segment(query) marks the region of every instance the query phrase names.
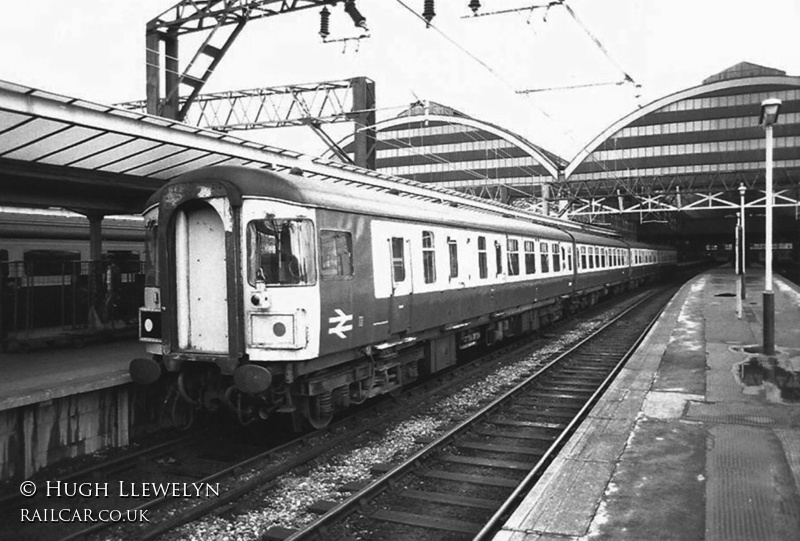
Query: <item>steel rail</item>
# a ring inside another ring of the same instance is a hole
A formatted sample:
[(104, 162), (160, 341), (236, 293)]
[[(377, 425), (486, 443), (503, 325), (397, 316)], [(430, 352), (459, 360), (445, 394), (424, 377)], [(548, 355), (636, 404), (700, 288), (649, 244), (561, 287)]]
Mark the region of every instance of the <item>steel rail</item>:
[[(552, 369), (564, 359), (595, 338), (632, 311), (664, 292), (663, 288), (644, 297), (608, 321), (603, 325), (537, 370), (531, 375), (498, 398), (480, 409), (448, 430), (438, 438), (424, 446), (401, 464), (391, 469), (373, 482), (356, 492), (349, 498), (331, 508), (317, 520), (287, 537), (285, 541), (297, 541), (314, 538), (319, 531), (327, 529), (343, 519), (353, 511), (355, 507), (365, 501), (374, 499), (399, 478), (411, 473), (423, 459), (437, 452), (445, 445), (467, 430), (478, 421), (503, 406), (515, 396)], [(561, 445), (552, 444), (546, 453), (533, 468), (538, 472), (553, 458), (553, 454), (564, 442), (567, 436), (562, 434), (558, 440)], [(566, 428), (574, 430), (581, 420), (574, 420)], [(585, 415), (592, 407), (586, 404), (580, 411)], [(602, 385), (607, 385), (614, 376), (606, 376)], [(625, 361), (635, 349), (635, 345), (625, 355)], [(526, 478), (527, 483), (536, 478), (534, 474)], [(639, 344), (647, 330), (635, 342)], [(590, 398), (603, 394), (598, 390)], [(624, 364), (624, 359), (617, 366)], [(653, 323), (648, 324), (648, 330)], [(521, 488), (516, 495), (522, 492)]]
[[(518, 505), (552, 461), (578, 427), (586, 418), (630, 358), (634, 354), (663, 313), (668, 303), (663, 305), (632, 345), (568, 425), (512, 493), (495, 513), (485, 524), (482, 530), (474, 537), (472, 541), (484, 541), (500, 527), (500, 522), (505, 519)], [(622, 313), (597, 332), (604, 330), (629, 312), (639, 307), (643, 303), (655, 297), (660, 293), (656, 292)], [(593, 335), (582, 341), (581, 345), (595, 336)]]

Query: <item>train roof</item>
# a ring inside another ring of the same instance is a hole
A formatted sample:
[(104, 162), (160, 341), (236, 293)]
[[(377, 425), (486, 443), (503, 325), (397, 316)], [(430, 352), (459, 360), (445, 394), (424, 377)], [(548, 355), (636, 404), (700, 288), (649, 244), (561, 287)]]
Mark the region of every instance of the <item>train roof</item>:
[(457, 192), (445, 191), (447, 198), (439, 190), (406, 190), (402, 184), (376, 185), (367, 181), (361, 182), (296, 170), (290, 174), (264, 169), (230, 166), (211, 166), (185, 174), (167, 184), (148, 201), (148, 209), (158, 203), (162, 189), (177, 184), (204, 181), (222, 180), (234, 186), (242, 198), (261, 198), (292, 202), (307, 206), (424, 222), (494, 230), (498, 228), (523, 234), (568, 240), (572, 235), (582, 240), (612, 245), (626, 246), (621, 240), (594, 234), (592, 230), (574, 222), (556, 219), (498, 204), (487, 205), (474, 203), (470, 197), (461, 197)]

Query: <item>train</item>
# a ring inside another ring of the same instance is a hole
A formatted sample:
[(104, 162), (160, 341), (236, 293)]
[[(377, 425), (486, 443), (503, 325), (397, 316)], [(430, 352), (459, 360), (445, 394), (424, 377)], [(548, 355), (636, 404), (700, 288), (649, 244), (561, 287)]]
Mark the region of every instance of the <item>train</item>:
[(22, 209), (6, 207), (0, 209), (0, 344), (4, 350), (20, 351), (67, 342), (79, 346), (89, 337), (113, 325), (117, 331), (127, 326), (135, 333), (143, 290), (142, 264), (144, 243), (144, 228), (141, 216), (112, 217), (104, 218), (102, 232), (102, 261), (91, 262), (89, 254), (89, 226), (87, 218), (71, 212), (48, 209)]
[(139, 333), (149, 355), (130, 361), (131, 379), (142, 385), (162, 384), (174, 401), (173, 410), (229, 409), (242, 424), (287, 413), (294, 422), (320, 429), (328, 424), (336, 413), (451, 366), (474, 348), (486, 347), (535, 330), (553, 320), (595, 304), (601, 297), (639, 286), (676, 266), (676, 250), (625, 240), (595, 228), (521, 212), (509, 206), (476, 204), (473, 198), (417, 190), (371, 185), (366, 174), (363, 181), (330, 182), (324, 174), (216, 165), (184, 174), (166, 184), (150, 199), (143, 214), (146, 226), (144, 305), (140, 309)]

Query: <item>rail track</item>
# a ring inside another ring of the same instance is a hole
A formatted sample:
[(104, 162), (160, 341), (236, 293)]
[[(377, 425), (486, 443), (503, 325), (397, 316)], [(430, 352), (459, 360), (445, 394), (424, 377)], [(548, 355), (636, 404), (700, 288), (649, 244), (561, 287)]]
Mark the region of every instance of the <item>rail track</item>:
[(307, 539), (375, 539), (412, 540), (489, 539), (533, 485), (608, 386), (655, 320), (674, 291), (672, 287), (648, 297), (610, 321), (600, 329), (498, 398), (433, 441), (402, 463), (385, 468), (384, 473), (340, 503), (320, 502), (315, 507), (327, 510), (317, 521), (287, 536), (284, 529), (269, 530), (261, 539), (297, 541)]
[[(239, 507), (236, 502), (254, 493), (266, 491), (288, 472), (306, 469), (344, 445), (351, 444), (363, 435), (404, 417), (409, 409), (433, 396), (447, 394), (471, 379), (481, 379), (491, 364), (504, 364), (503, 357), (531, 345), (523, 341), (503, 348), (407, 392), (399, 399), (376, 404), (339, 421), (325, 430), (283, 442), (263, 442), (259, 445), (239, 444), (218, 438), (203, 442), (197, 435), (133, 453), (62, 478), (76, 481), (112, 478), (117, 482), (121, 472), (138, 471), (142, 479), (174, 480), (190, 483), (219, 483), (221, 495), (191, 502), (166, 497), (152, 498), (145, 501), (112, 501), (103, 503), (140, 510), (149, 510), (151, 520), (143, 524), (95, 523), (83, 528), (67, 525), (56, 534), (35, 531), (33, 539), (99, 539), (107, 533), (120, 538), (152, 539), (166, 537), (182, 525), (209, 515), (218, 515)], [(450, 509), (454, 504), (465, 513), (464, 517), (445, 515), (428, 519), (440, 525), (474, 521), (476, 508), (485, 515), (502, 508), (502, 499), (519, 484), (519, 477), (539, 461), (538, 469), (546, 464), (548, 451), (560, 432), (581, 409), (573, 400), (589, 401), (596, 385), (606, 376), (608, 360), (598, 363), (595, 354), (595, 367), (604, 366), (603, 370), (582, 371), (577, 362), (557, 373), (551, 368), (537, 372), (539, 380), (548, 374), (551, 389), (540, 390), (539, 396), (485, 408), (492, 410), (492, 421), (475, 426), (471, 431), (454, 429), (441, 441), (450, 441), (448, 450), (441, 454), (432, 443), (410, 465), (393, 468), (374, 466), (373, 471), (381, 474), (388, 469), (393, 471), (360, 492), (361, 485), (350, 486), (361, 501), (370, 500), (370, 508), (380, 505), (374, 495), (381, 493), (407, 470), (425, 461), (415, 478), (438, 484), (460, 482), (461, 489), (447, 493), (447, 502), (437, 501), (443, 497), (428, 490), (418, 480), (411, 483), (402, 494), (402, 499), (421, 502), (424, 507)], [(384, 523), (377, 529), (395, 539), (397, 528), (411, 528), (415, 536), (421, 527), (409, 525), (424, 515), (410, 510), (391, 510), (387, 508), (375, 514), (358, 517), (349, 511), (335, 512), (355, 524), (367, 521)], [(301, 532), (279, 528), (265, 534), (264, 539), (281, 539), (290, 535), (305, 538), (320, 535), (313, 529)], [(331, 509), (347, 509), (349, 504), (334, 504), (322, 501), (310, 508), (311, 513), (324, 513)], [(469, 488), (468, 480), (479, 481), (481, 476), (492, 477), (486, 489)], [(433, 528), (430, 538), (438, 539), (445, 530)], [(318, 526), (325, 529), (331, 518), (326, 513)], [(613, 358), (618, 351), (602, 353)], [(558, 326), (547, 331), (557, 335)], [(475, 524), (459, 528), (474, 530)]]

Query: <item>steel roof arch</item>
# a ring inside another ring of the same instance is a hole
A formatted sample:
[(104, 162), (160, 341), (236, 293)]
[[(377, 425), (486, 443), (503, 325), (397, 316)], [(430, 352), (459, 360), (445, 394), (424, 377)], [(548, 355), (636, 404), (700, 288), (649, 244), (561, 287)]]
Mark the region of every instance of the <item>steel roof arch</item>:
[[(537, 146), (512, 132), (486, 122), (465, 116), (429, 114), (425, 115), (402, 116), (381, 121), (372, 126), (377, 131), (408, 123), (428, 121), (435, 122), (441, 122), (449, 124), (460, 124), (484, 130), (518, 146), (533, 156), (550, 174), (554, 179), (558, 179), (558, 165)], [(349, 142), (354, 136), (349, 136), (342, 141)]]
[(564, 176), (567, 181), (572, 173), (604, 142), (613, 135), (636, 120), (655, 112), (672, 103), (687, 99), (722, 90), (755, 86), (793, 86), (800, 87), (800, 76), (755, 76), (719, 81), (707, 84), (703, 84), (676, 92), (656, 100), (617, 120), (588, 143), (570, 162), (564, 172)]

